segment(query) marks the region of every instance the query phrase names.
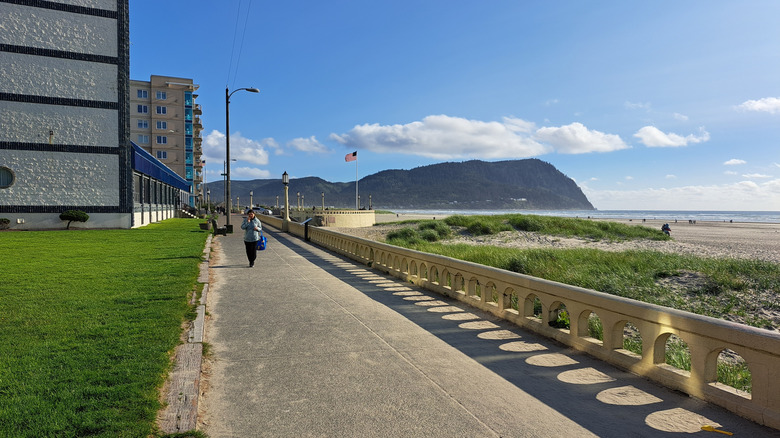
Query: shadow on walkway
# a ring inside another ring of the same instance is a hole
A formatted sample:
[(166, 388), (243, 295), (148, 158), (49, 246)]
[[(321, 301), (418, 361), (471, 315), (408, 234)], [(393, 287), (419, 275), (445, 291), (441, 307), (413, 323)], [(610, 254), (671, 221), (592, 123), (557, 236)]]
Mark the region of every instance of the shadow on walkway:
[[(301, 255), (311, 263), (343, 281), (372, 299), (388, 307), (516, 386), (599, 436), (617, 435), (616, 425), (631, 423), (630, 429), (645, 427), (647, 432), (701, 432), (701, 424), (720, 425), (715, 419), (734, 415), (719, 407), (657, 385), (641, 377), (621, 370), (550, 339), (543, 337), (454, 299), (421, 289), (337, 254), (309, 244), (303, 244), (294, 237), (276, 236), (282, 243)], [(780, 432), (764, 429), (764, 433), (780, 436)], [(518, 406), (515, 415), (522, 414)]]

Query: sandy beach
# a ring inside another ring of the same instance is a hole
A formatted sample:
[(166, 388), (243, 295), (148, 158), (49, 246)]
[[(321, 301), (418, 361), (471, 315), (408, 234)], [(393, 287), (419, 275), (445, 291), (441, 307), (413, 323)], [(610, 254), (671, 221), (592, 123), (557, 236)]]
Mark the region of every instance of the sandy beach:
[[(646, 241), (610, 242), (554, 237), (525, 232), (510, 231), (491, 236), (458, 236), (452, 241), (458, 241), (506, 247), (528, 248), (551, 247), (565, 248), (586, 247), (614, 251), (620, 251), (634, 249), (643, 249), (711, 257), (729, 257), (762, 260), (780, 264), (780, 224), (770, 223), (735, 223), (698, 221), (695, 225), (684, 221), (676, 222), (670, 222), (673, 240), (669, 241)], [(386, 224), (390, 222), (418, 219), (434, 219), (432, 216), (413, 214), (376, 214), (377, 226), (365, 228), (342, 228), (337, 230), (375, 240), (383, 239), (387, 233), (402, 226)], [(666, 221), (637, 219), (635, 220), (610, 220), (616, 222), (659, 229)], [(436, 219), (442, 219), (447, 216), (437, 216)]]

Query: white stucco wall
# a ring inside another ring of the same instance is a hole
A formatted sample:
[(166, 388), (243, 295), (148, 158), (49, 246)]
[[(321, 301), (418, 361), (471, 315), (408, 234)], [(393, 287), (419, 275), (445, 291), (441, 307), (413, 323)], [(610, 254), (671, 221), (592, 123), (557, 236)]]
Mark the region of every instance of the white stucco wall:
[(4, 102), (0, 107), (0, 141), (40, 143), (49, 143), (49, 130), (54, 131), (53, 144), (65, 144), (89, 146), (101, 146), (116, 147), (118, 139), (117, 110), (61, 106), (16, 102)]
[(116, 1), (108, 0), (61, 0), (56, 2), (58, 3), (77, 6), (79, 6), (100, 9), (114, 11), (118, 10), (117, 9)]
[(11, 187), (0, 190), (0, 204), (11, 205), (44, 206), (71, 205), (96, 206), (119, 206), (119, 183), (118, 176), (119, 164), (117, 155), (81, 154), (41, 151), (0, 150), (0, 166), (8, 167), (15, 173), (16, 181)]
[(116, 20), (112, 19), (39, 8), (0, 3), (0, 43), (81, 53), (117, 56), (117, 43)]
[(0, 92), (19, 94), (114, 102), (117, 102), (117, 69), (116, 65), (50, 57), (45, 57), (5, 52), (0, 52), (0, 75), (3, 79), (0, 83)]

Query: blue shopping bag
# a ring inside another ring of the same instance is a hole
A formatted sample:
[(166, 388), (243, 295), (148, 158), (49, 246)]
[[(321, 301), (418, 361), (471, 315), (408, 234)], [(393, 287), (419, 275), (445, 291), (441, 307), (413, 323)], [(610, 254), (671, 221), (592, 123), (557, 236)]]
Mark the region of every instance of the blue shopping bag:
[(257, 250), (265, 250), (266, 248), (267, 241), (266, 237), (261, 234), (260, 238), (257, 242)]

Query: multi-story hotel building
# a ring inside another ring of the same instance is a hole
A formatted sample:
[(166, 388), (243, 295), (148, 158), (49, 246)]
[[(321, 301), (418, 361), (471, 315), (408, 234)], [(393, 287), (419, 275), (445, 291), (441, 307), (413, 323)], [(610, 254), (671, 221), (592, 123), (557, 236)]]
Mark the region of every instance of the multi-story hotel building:
[(130, 139), (183, 178), (190, 184), (191, 190), (189, 205), (196, 206), (202, 201), (203, 163), (201, 159), (202, 151), (201, 125), (200, 121), (201, 109), (195, 102), (198, 85), (194, 84), (192, 79), (152, 75), (149, 81), (130, 80)]

